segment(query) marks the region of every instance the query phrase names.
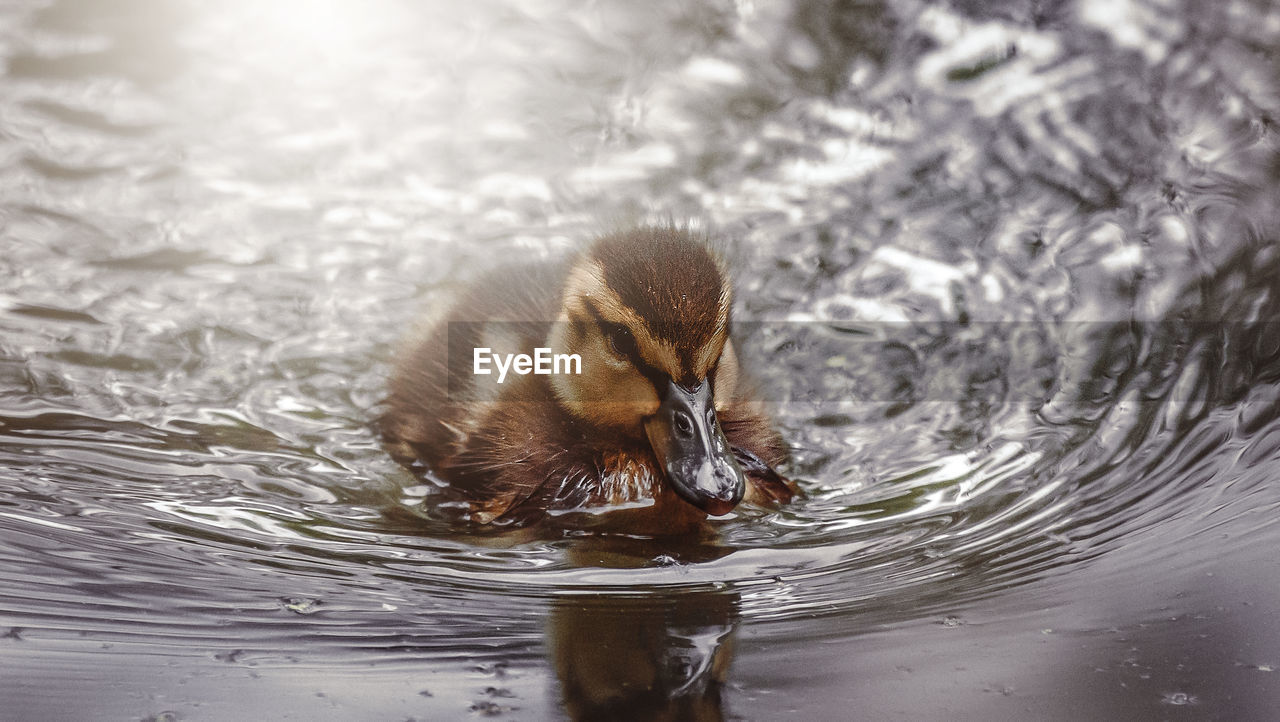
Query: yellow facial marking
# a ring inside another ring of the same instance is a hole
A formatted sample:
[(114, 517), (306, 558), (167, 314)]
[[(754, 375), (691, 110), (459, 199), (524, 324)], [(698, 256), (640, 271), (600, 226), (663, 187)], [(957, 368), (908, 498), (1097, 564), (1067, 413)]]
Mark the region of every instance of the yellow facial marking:
[(698, 378), (704, 378), (710, 370), (722, 356), (728, 342), (728, 317), (732, 302), (730, 287), (726, 285), (721, 292), (718, 303), (716, 325), (717, 330), (710, 343), (703, 347), (702, 351), (695, 359), (695, 367), (693, 371)]
[(739, 367), (735, 349), (731, 340), (726, 340), (716, 375), (714, 392), (715, 404), (717, 411), (721, 411), (735, 398), (739, 376)]
[[(660, 402), (652, 382), (636, 368), (632, 361), (615, 352), (595, 319), (620, 326), (630, 332), (635, 342), (636, 351), (645, 364), (677, 380), (690, 373), (703, 380), (719, 360), (721, 364), (717, 386), (724, 386), (727, 378), (730, 389), (736, 379), (736, 359), (731, 360), (727, 370), (721, 358), (727, 347), (727, 320), (732, 298), (727, 287), (721, 291), (716, 322), (718, 331), (692, 360), (692, 369), (682, 368), (679, 353), (671, 343), (653, 336), (644, 320), (605, 284), (603, 270), (597, 261), (586, 258), (572, 269), (567, 279), (560, 312), (548, 344), (554, 353), (578, 353), (582, 358), (583, 374), (553, 376), (551, 381), (558, 398), (575, 416), (592, 422), (642, 432), (643, 419), (657, 412)], [(573, 324), (574, 319), (593, 319), (590, 323)]]

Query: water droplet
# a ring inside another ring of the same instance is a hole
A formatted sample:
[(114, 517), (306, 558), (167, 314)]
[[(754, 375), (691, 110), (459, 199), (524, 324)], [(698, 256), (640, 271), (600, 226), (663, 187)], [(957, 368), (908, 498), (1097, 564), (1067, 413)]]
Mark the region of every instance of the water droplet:
[(484, 695), (495, 698), (513, 698), (517, 696), (514, 692), (506, 688), (488, 687), (484, 691)]
[(1162, 699), (1163, 703), (1181, 706), (1186, 705), (1195, 704), (1197, 700), (1195, 696), (1182, 692), (1166, 693)]
[(470, 706), (470, 711), (481, 716), (498, 716), (515, 708), (502, 705), (486, 700), (474, 701)]
[(288, 597), (279, 599), (282, 608), (295, 613), (303, 615), (307, 615), (315, 613), (321, 604), (320, 600), (316, 599)]

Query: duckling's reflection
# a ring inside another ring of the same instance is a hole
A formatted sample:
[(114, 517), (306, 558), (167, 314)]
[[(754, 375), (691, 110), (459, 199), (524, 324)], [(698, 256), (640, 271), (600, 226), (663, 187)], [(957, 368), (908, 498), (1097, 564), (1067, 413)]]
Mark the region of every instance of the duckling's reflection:
[(738, 622), (736, 593), (689, 592), (638, 596), (568, 597), (554, 603), (547, 630), (550, 653), (561, 684), (563, 705), (574, 720), (723, 720), (722, 694), (733, 652), (733, 637)]

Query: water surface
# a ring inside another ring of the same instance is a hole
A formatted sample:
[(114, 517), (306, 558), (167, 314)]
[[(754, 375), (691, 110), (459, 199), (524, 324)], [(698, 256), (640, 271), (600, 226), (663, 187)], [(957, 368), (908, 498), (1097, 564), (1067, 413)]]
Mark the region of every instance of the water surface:
[[(1280, 561), (1280, 406), (1278, 150), (1280, 10), (1265, 2), (1013, 2), (574, 3), (220, 3), (64, 0), (0, 8), (0, 686), (4, 719), (533, 719), (625, 713), (642, 718), (1036, 718), (1267, 719), (1280, 702)], [(805, 499), (780, 510), (740, 510), (711, 542), (678, 544), (537, 530), (471, 530), (433, 508), (434, 486), (391, 461), (372, 428), (396, 339), (458, 280), (500, 258), (552, 259), (615, 224), (688, 218), (721, 239), (738, 273), (737, 335), (788, 442)]]

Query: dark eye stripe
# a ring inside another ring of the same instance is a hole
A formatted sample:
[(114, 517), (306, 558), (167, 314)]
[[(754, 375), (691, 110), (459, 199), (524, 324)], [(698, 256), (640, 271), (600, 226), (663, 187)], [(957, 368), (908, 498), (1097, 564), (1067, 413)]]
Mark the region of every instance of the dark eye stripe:
[(588, 328), (588, 324), (594, 323), (594, 319), (589, 319), (570, 312), (568, 317), (569, 337), (572, 346), (576, 346), (585, 334)]
[[(646, 379), (648, 379), (660, 395), (670, 376), (646, 362), (640, 355), (638, 348), (633, 340), (632, 344), (627, 344), (627, 348), (618, 349)], [(629, 333), (624, 326), (606, 320), (594, 302), (584, 299), (584, 306), (597, 325), (601, 334), (606, 338), (610, 338), (610, 331), (614, 328), (621, 328)]]

